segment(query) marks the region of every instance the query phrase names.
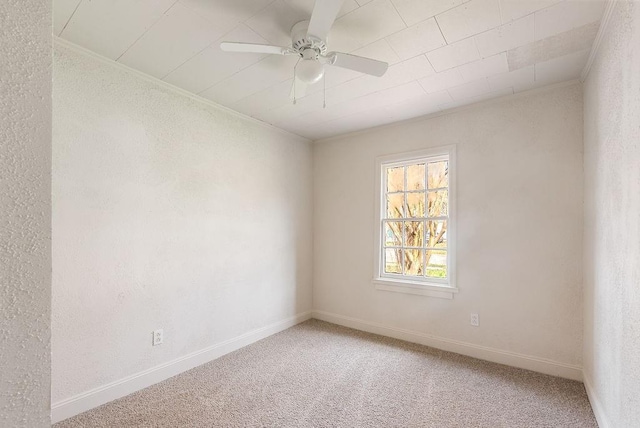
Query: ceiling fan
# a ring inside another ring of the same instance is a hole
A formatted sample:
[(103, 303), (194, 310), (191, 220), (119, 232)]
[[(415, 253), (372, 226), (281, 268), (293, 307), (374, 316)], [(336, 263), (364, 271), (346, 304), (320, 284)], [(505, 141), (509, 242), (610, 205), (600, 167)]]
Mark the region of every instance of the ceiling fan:
[[(259, 53), (282, 55), (296, 55), (300, 58), (294, 69), (294, 77), (305, 85), (314, 84), (324, 77), (324, 65), (336, 66), (380, 77), (387, 71), (388, 66), (386, 62), (339, 52), (327, 52), (327, 36), (345, 0), (316, 0), (310, 21), (302, 21), (295, 24), (291, 30), (292, 43), (290, 47), (234, 42), (223, 42), (219, 45), (223, 51), (232, 52)], [(295, 101), (295, 81), (291, 92)]]

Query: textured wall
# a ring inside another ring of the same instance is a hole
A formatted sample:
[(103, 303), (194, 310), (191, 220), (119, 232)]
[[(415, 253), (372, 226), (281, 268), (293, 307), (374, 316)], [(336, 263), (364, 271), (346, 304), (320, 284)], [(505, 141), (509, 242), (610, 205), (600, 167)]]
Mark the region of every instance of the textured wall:
[(620, 1), (614, 9), (595, 61), (585, 84), (584, 116), (585, 128), (585, 199), (584, 246), (585, 320), (584, 369), (586, 379), (592, 386), (592, 393), (602, 407), (604, 415), (611, 427), (640, 427), (640, 3)]
[[(405, 123), (335, 140), (315, 143), (314, 151), (314, 309), (480, 345), (576, 365), (581, 363), (582, 329), (582, 91), (579, 84), (479, 106), (426, 120)], [(460, 292), (451, 300), (376, 290), (372, 284), (374, 220), (374, 161), (377, 156), (451, 144), (457, 145), (457, 235), (457, 281)], [(470, 327), (470, 312), (480, 313), (480, 328)]]
[[(188, 99), (111, 65), (58, 46), (54, 58), (53, 215), (53, 402), (57, 401), (122, 378), (311, 309), (311, 230), (312, 152), (309, 142)], [(166, 343), (152, 348), (151, 331), (163, 327)]]
[(36, 1), (3, 0), (0, 4), (0, 427), (34, 427), (49, 426), (50, 396), (50, 346), (51, 266), (50, 243), (51, 201), (50, 188), (51, 152), (51, 5), (49, 1)]

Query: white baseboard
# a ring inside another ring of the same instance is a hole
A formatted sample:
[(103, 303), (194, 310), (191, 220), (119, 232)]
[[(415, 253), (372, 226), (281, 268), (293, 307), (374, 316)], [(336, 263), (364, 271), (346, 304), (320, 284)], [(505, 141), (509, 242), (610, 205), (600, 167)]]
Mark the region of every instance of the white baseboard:
[(224, 355), (305, 321), (311, 318), (311, 312), (306, 312), (252, 331), (168, 362), (85, 392), (53, 404), (51, 411), (52, 424), (58, 422), (137, 391), (193, 368), (218, 358)]
[(604, 411), (603, 407), (594, 390), (591, 380), (587, 374), (583, 372), (583, 382), (593, 411), (598, 424), (599, 428), (609, 428), (613, 426), (609, 423)]
[(459, 341), (435, 336), (415, 331), (386, 326), (376, 323), (327, 312), (314, 310), (311, 314), (313, 318), (355, 329), (411, 342), (484, 360), (574, 380), (582, 381), (582, 367), (540, 358)]

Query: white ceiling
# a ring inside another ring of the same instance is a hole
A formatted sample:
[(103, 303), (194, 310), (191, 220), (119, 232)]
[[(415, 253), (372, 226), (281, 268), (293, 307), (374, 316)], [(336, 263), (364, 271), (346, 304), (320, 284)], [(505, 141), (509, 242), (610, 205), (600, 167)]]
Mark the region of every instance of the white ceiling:
[(306, 96), (293, 105), (289, 97), (296, 57), (221, 52), (220, 41), (233, 41), (290, 45), (289, 29), (297, 22), (309, 18), (315, 0), (54, 0), (54, 34), (109, 58), (240, 112), (311, 139), (318, 139), (423, 115), (483, 100), (577, 78), (585, 65), (605, 7), (605, 0), (346, 0), (328, 39), (329, 50), (347, 52), (390, 62), (389, 71), (380, 78), (329, 66), (326, 72), (326, 109), (323, 105), (322, 81), (309, 88)]

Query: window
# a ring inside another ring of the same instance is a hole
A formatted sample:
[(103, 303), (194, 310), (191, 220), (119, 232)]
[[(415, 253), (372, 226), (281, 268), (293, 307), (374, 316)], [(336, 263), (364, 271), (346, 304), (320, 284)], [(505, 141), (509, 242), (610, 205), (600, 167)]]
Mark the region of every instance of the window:
[(441, 148), (378, 158), (376, 167), (379, 201), (377, 208), (375, 269), (374, 280), (378, 289), (451, 298), (456, 289), (454, 281), (455, 272), (454, 235), (454, 195), (455, 187), (453, 169), (455, 165), (454, 148), (450, 146)]

